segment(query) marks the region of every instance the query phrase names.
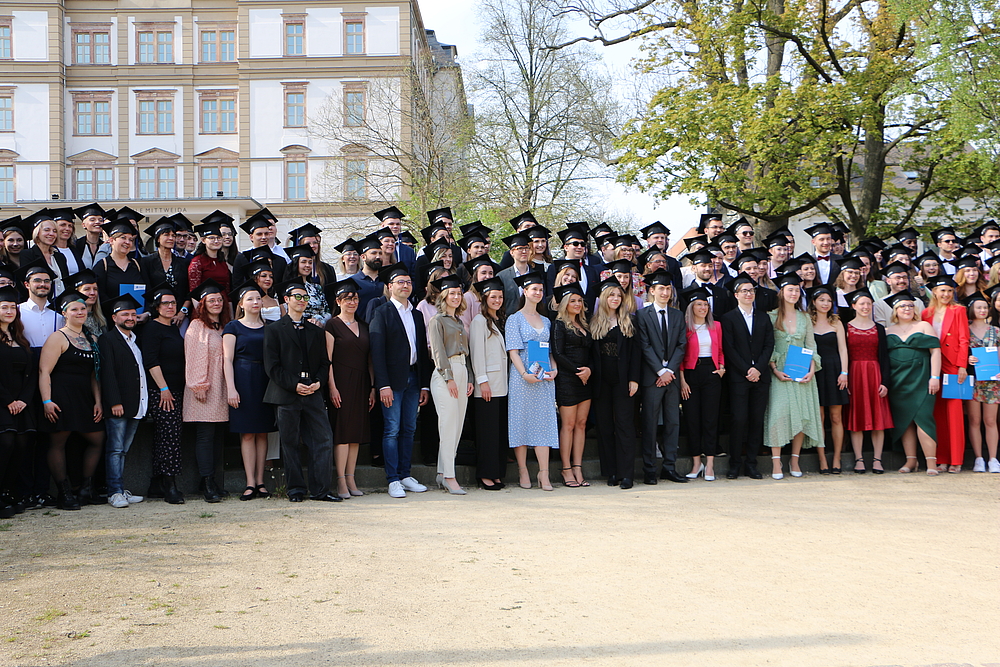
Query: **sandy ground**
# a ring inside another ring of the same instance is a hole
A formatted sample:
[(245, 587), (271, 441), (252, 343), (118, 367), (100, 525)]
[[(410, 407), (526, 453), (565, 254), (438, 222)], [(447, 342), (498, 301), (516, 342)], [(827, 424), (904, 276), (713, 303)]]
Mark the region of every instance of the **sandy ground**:
[(703, 482), (619, 490), (596, 484), (588, 489), (478, 491), (456, 498), (436, 491), (398, 501), (380, 492), (336, 505), (312, 502), (297, 505), (276, 499), (209, 505), (192, 498), (180, 508), (152, 500), (125, 510), (94, 506), (79, 512), (30, 512), (0, 525), (0, 665), (159, 666), (298, 665), (904, 665), (1000, 663), (1000, 552), (999, 475), (890, 475)]

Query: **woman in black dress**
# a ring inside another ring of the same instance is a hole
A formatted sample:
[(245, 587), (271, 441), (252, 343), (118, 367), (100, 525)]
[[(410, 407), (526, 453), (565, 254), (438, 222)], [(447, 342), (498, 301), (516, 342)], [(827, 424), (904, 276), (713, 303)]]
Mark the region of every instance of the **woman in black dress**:
[[(54, 302), (65, 319), (65, 325), (50, 335), (42, 347), (39, 365), (39, 390), (46, 420), (44, 429), (51, 433), (48, 460), (49, 469), (59, 489), (58, 508), (66, 510), (78, 510), (82, 504), (89, 504), (95, 497), (91, 481), (99, 461), (104, 441), (103, 413), (96, 371), (96, 342), (84, 327), (88, 314), (85, 296), (76, 291), (65, 291)], [(78, 498), (74, 495), (67, 471), (65, 451), (66, 442), (73, 431), (79, 433), (86, 441), (83, 464), (83, 481)]]
[(559, 450), (562, 462), (562, 473), (565, 486), (573, 488), (591, 485), (583, 478), (582, 461), (586, 431), (586, 425), (592, 398), (592, 387), (588, 385), (594, 364), (593, 355), (593, 342), (588, 328), (584, 304), (584, 293), (578, 282), (554, 288), (554, 294), (558, 308), (552, 328), (552, 354), (559, 371), (555, 381), (556, 399), (561, 421)]
[(332, 408), (329, 413), (334, 435), (338, 495), (344, 499), (364, 494), (356, 487), (355, 472), (360, 443), (369, 441), (369, 412), (374, 406), (373, 372), (369, 350), (368, 325), (356, 317), (359, 300), (359, 285), (350, 277), (336, 283), (331, 292), (334, 304), (334, 315), (326, 324), (328, 352), (332, 362), (329, 374), (329, 389)]
[(0, 518), (11, 518), (19, 510), (14, 507), (21, 502), (16, 492), (12, 473), (27, 454), (30, 441), (30, 433), (35, 431), (34, 409), (32, 405), (37, 384), (37, 366), (25, 337), (18, 307), (19, 296), (15, 287), (0, 287), (0, 367), (5, 370), (0, 375), (0, 491)]
[(143, 284), (143, 275), (137, 260), (129, 257), (134, 248), (135, 238), (135, 228), (127, 221), (105, 223), (102, 228), (109, 237), (110, 255), (95, 263), (92, 271), (97, 276), (101, 302), (122, 295), (121, 289), (123, 285), (130, 287)]
[(186, 316), (181, 306), (191, 308), (186, 296), (189, 290), (188, 273), (189, 260), (173, 253), (176, 239), (176, 227), (173, 220), (164, 217), (145, 229), (145, 233), (152, 237), (155, 252), (144, 256), (139, 261), (143, 283), (148, 287), (165, 283), (171, 287), (175, 296), (180, 299), (173, 317), (173, 324), (180, 326)]
[(268, 381), (264, 368), (264, 321), (261, 315), (263, 291), (255, 282), (248, 282), (233, 291), (231, 295), (235, 304), (237, 319), (225, 324), (222, 339), (226, 362), (224, 366), (229, 408), (229, 431), (241, 435), (241, 450), (247, 482), (240, 500), (250, 500), (256, 497), (267, 498), (269, 494), (263, 479), (269, 432), (276, 430), (273, 407), (262, 402)]
[(173, 288), (164, 282), (144, 294), (147, 310), (152, 318), (144, 327), (140, 343), (144, 365), (148, 374), (149, 400), (149, 412), (155, 425), (152, 452), (152, 479), (147, 497), (164, 499), (168, 504), (184, 504), (183, 494), (176, 488), (176, 477), (181, 471), (181, 439), (183, 423), (183, 401), (185, 381), (185, 366), (184, 343), (178, 326), (173, 323), (181, 302)]
[(821, 474), (841, 474), (841, 456), (845, 435), (843, 416), (843, 407), (849, 403), (847, 388), (848, 380), (847, 366), (848, 358), (845, 328), (839, 316), (833, 312), (836, 293), (830, 286), (819, 286), (810, 291), (808, 312), (812, 320), (815, 340), (822, 368), (815, 376), (819, 397), (821, 418), (825, 421), (829, 415), (834, 449), (832, 463), (828, 465), (825, 456), (825, 447), (817, 447)]

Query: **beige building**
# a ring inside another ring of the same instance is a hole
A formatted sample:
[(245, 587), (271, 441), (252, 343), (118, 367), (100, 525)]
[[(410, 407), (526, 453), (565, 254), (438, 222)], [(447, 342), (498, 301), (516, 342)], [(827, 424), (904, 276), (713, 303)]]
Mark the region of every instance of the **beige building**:
[[(374, 227), (373, 210), (407, 195), (407, 182), (398, 155), (420, 154), (420, 145), (447, 132), (450, 116), (442, 123), (433, 100), (447, 99), (447, 113), (463, 117), (467, 112), (454, 46), (441, 45), (423, 25), (417, 2), (378, 0), (360, 2), (239, 0), (109, 0), (12, 0), (0, 8), (0, 216), (24, 214), (60, 200), (126, 205), (153, 217), (180, 211), (194, 220), (219, 207), (239, 219), (265, 205), (280, 218), (285, 231), (308, 220), (330, 230)], [(389, 147), (370, 141), (368, 126), (386, 127)], [(430, 115), (409, 112), (418, 100), (426, 100)], [(374, 104), (376, 93), (397, 105)], [(344, 132), (356, 132), (356, 141), (344, 141)], [(431, 128), (413, 128), (418, 121)]]

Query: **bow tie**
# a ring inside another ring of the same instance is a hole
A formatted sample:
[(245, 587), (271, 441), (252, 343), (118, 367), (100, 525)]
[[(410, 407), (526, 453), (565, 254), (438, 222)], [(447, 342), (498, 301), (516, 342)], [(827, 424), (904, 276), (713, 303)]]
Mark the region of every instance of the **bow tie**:
[(830, 256), (817, 256), (817, 260), (820, 261), (830, 261)]

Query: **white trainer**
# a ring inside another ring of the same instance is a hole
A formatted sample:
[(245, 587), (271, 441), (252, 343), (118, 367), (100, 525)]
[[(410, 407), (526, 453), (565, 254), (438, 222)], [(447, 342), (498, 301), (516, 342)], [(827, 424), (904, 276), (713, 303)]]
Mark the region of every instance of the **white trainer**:
[(401, 483), (404, 489), (411, 492), (419, 493), (427, 491), (427, 487), (418, 482), (413, 476), (401, 479)]
[(983, 457), (976, 457), (973, 468), (973, 472), (986, 472), (986, 465), (985, 461)]
[(125, 498), (129, 504), (135, 504), (143, 502), (144, 497), (142, 496), (131, 494), (131, 492), (127, 490), (123, 490), (122, 494)]
[(996, 458), (991, 458), (988, 463), (988, 471), (991, 473), (1000, 473), (1000, 461)]
[(399, 481), (394, 481), (389, 483), (388, 493), (390, 497), (397, 498), (405, 498), (406, 496), (405, 490), (403, 484)]
[(126, 508), (130, 505), (127, 499), (122, 493), (114, 493), (109, 497), (108, 501), (111, 506), (117, 508)]

